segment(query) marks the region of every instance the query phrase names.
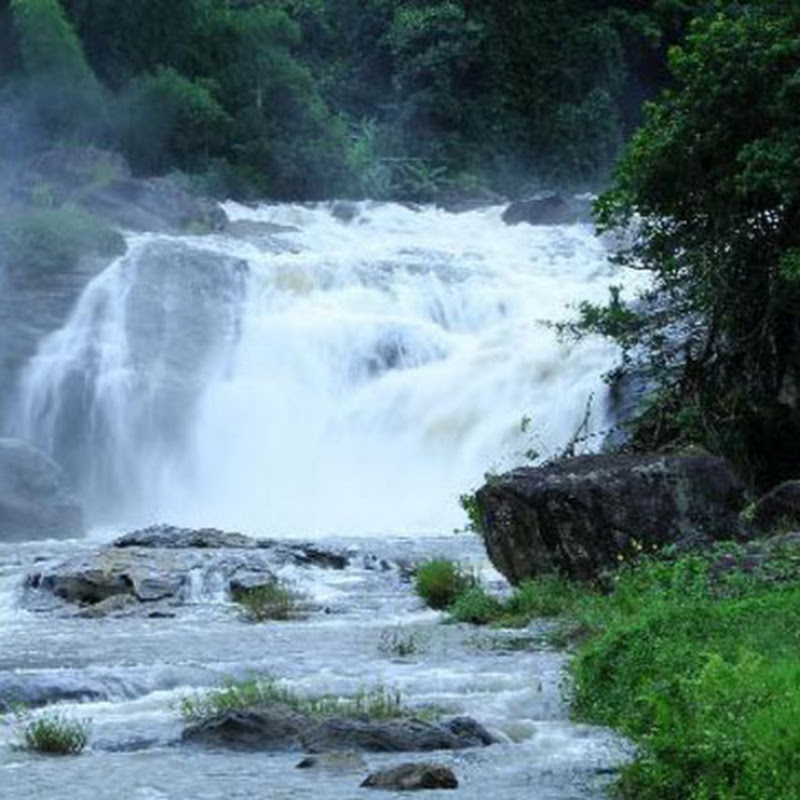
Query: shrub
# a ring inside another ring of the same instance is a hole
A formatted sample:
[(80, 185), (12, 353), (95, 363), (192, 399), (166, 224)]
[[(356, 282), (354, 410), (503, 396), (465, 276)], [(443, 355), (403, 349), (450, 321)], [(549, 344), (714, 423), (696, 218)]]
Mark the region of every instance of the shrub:
[(26, 712), (21, 712), (17, 717), (19, 748), (50, 755), (76, 755), (81, 753), (89, 742), (91, 727), (91, 721), (87, 719), (78, 720), (69, 718), (65, 714), (58, 712), (32, 716)]
[(251, 619), (257, 622), (268, 620), (287, 620), (297, 616), (297, 601), (300, 597), (286, 585), (277, 579), (268, 583), (256, 586), (234, 590), (232, 594), (234, 601), (240, 604), (246, 611)]
[(497, 621), (503, 614), (504, 609), (500, 601), (490, 595), (480, 585), (474, 585), (459, 595), (449, 609), (450, 616), (455, 621), (481, 625)]
[(415, 584), (417, 593), (431, 608), (439, 610), (448, 608), (453, 605), (457, 598), (476, 583), (474, 576), (464, 571), (461, 566), (451, 561), (443, 559), (435, 559), (417, 567), (415, 578)]

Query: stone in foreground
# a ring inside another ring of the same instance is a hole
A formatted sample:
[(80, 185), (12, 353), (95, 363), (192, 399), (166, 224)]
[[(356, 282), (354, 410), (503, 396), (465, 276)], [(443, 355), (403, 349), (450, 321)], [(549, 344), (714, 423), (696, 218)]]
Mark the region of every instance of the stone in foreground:
[(581, 456), (540, 467), (516, 469), (485, 484), (476, 494), (481, 527), (489, 557), (496, 568), (512, 583), (555, 571), (575, 579), (593, 579), (637, 552), (669, 545), (686, 550), (741, 536), (740, 512), (745, 498), (744, 488), (725, 461), (708, 454), (682, 455), (653, 454)]
[(370, 788), (399, 791), (450, 789), (456, 789), (459, 785), (457, 778), (451, 769), (443, 765), (432, 763), (407, 763), (396, 767), (372, 773), (362, 782), (361, 786)]

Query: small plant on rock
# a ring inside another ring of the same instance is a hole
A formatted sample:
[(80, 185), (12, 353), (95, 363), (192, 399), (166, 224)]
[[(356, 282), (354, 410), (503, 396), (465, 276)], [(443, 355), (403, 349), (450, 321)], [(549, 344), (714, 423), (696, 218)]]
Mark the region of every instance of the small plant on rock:
[(52, 712), (34, 716), (26, 711), (19, 711), (16, 715), (18, 741), (16, 746), (20, 749), (33, 751), (49, 755), (76, 755), (81, 753), (89, 743), (91, 728), (91, 719), (73, 719), (61, 712)]
[(297, 616), (297, 602), (300, 596), (279, 579), (252, 587), (235, 588), (232, 592), (233, 599), (244, 608), (250, 618), (256, 622), (262, 622), (268, 620), (287, 620)]

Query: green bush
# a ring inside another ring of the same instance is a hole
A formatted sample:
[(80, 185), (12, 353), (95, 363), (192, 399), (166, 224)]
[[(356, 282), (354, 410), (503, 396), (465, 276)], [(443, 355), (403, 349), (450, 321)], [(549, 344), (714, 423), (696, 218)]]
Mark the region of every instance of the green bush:
[(418, 567), (415, 576), (415, 586), (417, 594), (433, 609), (442, 610), (452, 606), (456, 599), (476, 583), (474, 576), (468, 573), (459, 565), (451, 561), (443, 559), (434, 559)]
[(289, 620), (297, 615), (297, 607), (298, 595), (289, 587), (280, 581), (276, 580), (271, 582), (253, 587), (237, 589), (232, 594), (234, 601), (240, 604), (246, 611), (250, 618), (257, 622), (268, 620)]
[(574, 712), (580, 719), (616, 727), (639, 744), (639, 759), (623, 772), (618, 788), (619, 796), (641, 800), (752, 800), (800, 797), (797, 780), (800, 769), (800, 595), (795, 548), (773, 552), (762, 567), (752, 570), (744, 554), (735, 550), (668, 561), (649, 560), (620, 574), (609, 597), (594, 597), (577, 612), (596, 633), (581, 645), (572, 667), (575, 681)]
[(10, 270), (16, 272), (69, 270), (84, 253), (108, 256), (118, 255), (124, 252), (125, 244), (122, 236), (99, 219), (77, 207), (68, 205), (58, 208), (41, 208), (0, 218), (0, 260), (4, 260)]
[(81, 753), (90, 741), (91, 721), (86, 719), (75, 720), (59, 712), (48, 713), (33, 716), (26, 712), (22, 712), (17, 715), (18, 748), (50, 755), (76, 755)]
[(490, 595), (480, 585), (475, 585), (458, 595), (455, 600), (449, 608), (450, 617), (455, 621), (473, 624), (482, 625), (498, 621), (503, 614), (503, 605), (495, 598)]

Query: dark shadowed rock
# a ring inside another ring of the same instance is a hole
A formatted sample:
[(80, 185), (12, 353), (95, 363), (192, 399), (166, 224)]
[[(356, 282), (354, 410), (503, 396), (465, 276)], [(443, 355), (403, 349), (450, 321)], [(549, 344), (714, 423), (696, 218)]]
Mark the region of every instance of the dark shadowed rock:
[(557, 225), (574, 223), (580, 221), (580, 214), (567, 199), (557, 193), (549, 193), (526, 199), (512, 202), (504, 212), (502, 218), (507, 225), (515, 225), (523, 223), (531, 225)]
[(420, 752), (438, 750), (455, 750), (487, 745), (496, 741), (487, 731), (476, 737), (474, 730), (481, 727), (471, 720), (470, 733), (462, 735), (449, 729), (445, 724), (436, 724), (414, 719), (373, 720), (365, 716), (320, 719), (297, 712), (279, 702), (255, 710), (223, 712), (187, 726), (183, 735), (183, 740), (206, 745), (257, 751), (303, 750), (312, 755), (345, 751), (358, 752)]
[(362, 787), (396, 791), (437, 790), (456, 789), (460, 785), (453, 771), (448, 767), (440, 764), (430, 763), (408, 763), (370, 774), (362, 783)]
[(759, 500), (756, 506), (753, 522), (754, 526), (761, 530), (769, 531), (784, 525), (797, 526), (800, 521), (800, 480), (791, 480), (780, 484)]
[(520, 468), (492, 480), (478, 491), (476, 497), (488, 554), (496, 568), (513, 583), (547, 572), (557, 571), (577, 579), (591, 579), (639, 550), (673, 544), (683, 550), (742, 535), (738, 514), (744, 502), (744, 488), (725, 461), (707, 454), (691, 455), (583, 456), (536, 468)]
[(357, 218), (360, 213), (360, 209), (357, 203), (349, 201), (336, 201), (330, 206), (331, 215), (340, 222), (347, 223), (351, 222)]
[(17, 541), (50, 538), (69, 538), (84, 535), (83, 512), (77, 502), (67, 491), (60, 467), (44, 454), (24, 442), (13, 439), (0, 439), (0, 541)]
[(266, 752), (300, 750), (300, 735), (308, 724), (308, 719), (284, 705), (276, 704), (269, 708), (256, 711), (234, 711), (226, 712), (187, 726), (182, 735), (183, 741), (210, 746), (241, 750)]
[[(486, 730), (483, 737), (476, 737), (474, 729), (465, 736), (448, 728), (446, 724), (435, 724), (416, 719), (374, 720), (363, 718), (331, 718), (323, 721), (303, 733), (302, 740), (307, 752), (316, 753), (345, 748), (369, 752), (420, 752), (436, 750), (455, 750), (491, 744), (496, 741)], [(478, 723), (473, 721), (475, 728), (479, 728)]]

